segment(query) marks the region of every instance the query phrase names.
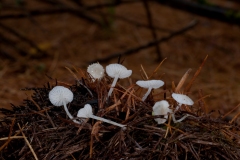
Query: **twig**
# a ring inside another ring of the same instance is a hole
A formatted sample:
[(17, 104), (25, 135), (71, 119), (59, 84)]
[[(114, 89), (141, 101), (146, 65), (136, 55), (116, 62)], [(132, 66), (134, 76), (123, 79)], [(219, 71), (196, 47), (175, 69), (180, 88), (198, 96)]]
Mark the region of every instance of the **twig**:
[(0, 27), (11, 34), (26, 42), (27, 43), (32, 47), (36, 49), (36, 50), (44, 55), (46, 55), (46, 52), (41, 50), (36, 44), (32, 42), (33, 41), (21, 35), (16, 31), (12, 29), (7, 26), (3, 25), (5, 24), (0, 23)]
[[(141, 27), (149, 29), (149, 25), (141, 23), (135, 20), (131, 19), (118, 15), (114, 15), (115, 18), (122, 21), (127, 22), (134, 25), (138, 27)], [(162, 28), (157, 26), (153, 26), (154, 29), (158, 31), (170, 33), (173, 32), (173, 31), (167, 28)], [(103, 13), (101, 13), (105, 16), (109, 16), (109, 14)]]
[(238, 104), (238, 105), (225, 114), (222, 118), (224, 118), (234, 111), (235, 109), (239, 108), (240, 104)]
[(64, 6), (60, 7), (62, 8), (47, 9), (41, 10), (31, 10), (27, 11), (27, 13), (16, 14), (4, 15), (0, 16), (1, 21), (2, 20), (5, 19), (11, 19), (28, 18), (34, 16), (49, 15), (54, 14), (65, 13), (69, 13), (78, 17), (80, 17), (92, 23), (94, 23), (100, 26), (103, 25), (98, 20), (86, 14), (84, 10), (79, 8), (77, 9)]
[[(149, 27), (150, 28), (153, 39), (155, 42), (157, 39), (157, 34), (153, 25), (152, 16), (148, 2), (148, 0), (143, 0), (143, 2), (146, 13)], [(161, 60), (162, 59), (161, 52), (159, 46), (159, 45), (157, 42), (156, 45), (155, 43), (156, 51), (158, 58), (157, 60)]]
[(216, 5), (209, 6), (209, 5), (200, 4), (192, 1), (184, 0), (159, 0), (156, 2), (163, 4), (163, 5), (167, 5), (171, 7), (179, 9), (195, 14), (203, 16), (221, 21), (235, 24), (240, 25), (240, 18), (237, 16), (238, 12), (238, 11), (233, 10), (233, 9), (221, 7)]
[(156, 74), (162, 64), (167, 58), (164, 58), (159, 64), (152, 74), (150, 77), (149, 75), (149, 79), (153, 76), (155, 75), (153, 74)]
[(18, 122), (18, 127), (19, 127), (21, 134), (22, 132), (23, 137), (31, 151), (35, 159), (36, 160), (38, 160), (38, 158), (33, 149), (26, 137), (22, 130), (22, 129), (19, 124)]
[(238, 112), (238, 114), (234, 116), (230, 122), (231, 125), (240, 115), (240, 112)]
[(47, 15), (56, 14), (63, 13), (67, 12), (67, 10), (60, 8), (54, 9), (56, 8), (51, 8), (53, 9), (48, 9), (34, 10), (30, 10), (24, 13), (16, 14), (11, 14), (1, 15), (0, 18), (1, 20), (8, 19), (13, 19), (28, 18), (34, 16), (38, 16)]
[(176, 88), (175, 87), (175, 92), (178, 93), (182, 87), (184, 83), (189, 75), (192, 69), (188, 69), (187, 71), (183, 76), (179, 82)]
[(87, 62), (89, 63), (93, 63), (97, 61), (100, 62), (106, 62), (121, 55), (121, 56), (125, 55), (129, 55), (135, 53), (136, 53), (141, 50), (154, 46), (154, 45), (162, 42), (167, 41), (172, 38), (183, 33), (196, 26), (197, 22), (198, 21), (194, 20), (192, 21), (191, 21), (188, 25), (181, 29), (177, 31), (172, 33), (168, 36), (155, 40), (157, 41), (152, 41), (141, 46), (133, 48), (120, 52), (111, 54), (111, 55), (105, 58), (99, 59), (93, 60), (95, 61)]
[(0, 138), (0, 142), (2, 140), (15, 139), (19, 139), (24, 137), (22, 136), (12, 136), (10, 137), (6, 137)]
[(98, 4), (90, 6), (83, 7), (88, 10), (97, 9), (108, 7), (113, 7), (124, 4), (129, 3), (133, 3), (141, 1), (139, 0), (124, 0), (126, 1), (120, 0), (114, 0), (113, 2), (107, 3)]
[(73, 72), (70, 68), (66, 67), (65, 67), (73, 76), (77, 81), (77, 82), (85, 88), (93, 98), (93, 95), (91, 91), (90, 92), (90, 88), (89, 90), (88, 87), (81, 82), (78, 78), (74, 72), (73, 74)]
[(201, 108), (200, 114), (201, 112), (202, 114), (202, 112), (206, 114), (207, 112), (206, 101), (205, 103), (203, 95), (202, 92), (201, 88), (198, 92), (199, 96), (199, 100), (198, 101), (199, 105)]
[(193, 77), (185, 89), (186, 94), (188, 91), (189, 93), (189, 89), (190, 90), (192, 85), (194, 82), (196, 78), (200, 73), (200, 72), (202, 69), (202, 68), (204, 65), (208, 57), (208, 55), (207, 55), (198, 69), (195, 73)]
[[(14, 49), (19, 53), (21, 54), (19, 55), (26, 56), (27, 54), (28, 53), (24, 51), (24, 50), (17, 46), (15, 41), (11, 40), (8, 38), (2, 35), (0, 35), (0, 42), (1, 44), (5, 44), (5, 46), (9, 46), (9, 47)], [(15, 56), (8, 54), (4, 54), (11, 59), (15, 60), (18, 59), (19, 61), (19, 57), (15, 57)]]
[[(10, 129), (7, 141), (0, 147), (0, 151), (3, 149), (10, 143), (11, 139), (10, 137), (11, 137), (12, 132), (15, 122), (16, 119), (14, 118), (12, 121), (10, 128)], [(19, 133), (17, 133), (13, 136), (15, 136)]]
[(141, 68), (144, 74), (146, 79), (149, 79), (147, 74), (143, 66), (142, 65), (141, 63)]

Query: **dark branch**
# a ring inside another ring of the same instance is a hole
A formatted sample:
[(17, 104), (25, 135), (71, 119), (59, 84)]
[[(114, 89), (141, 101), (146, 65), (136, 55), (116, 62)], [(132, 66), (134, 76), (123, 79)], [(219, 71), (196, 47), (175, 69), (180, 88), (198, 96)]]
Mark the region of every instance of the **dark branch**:
[(178, 35), (182, 34), (192, 28), (196, 26), (197, 22), (196, 20), (195, 20), (190, 23), (190, 24), (183, 28), (177, 31), (172, 33), (168, 36), (155, 40), (157, 41), (152, 41), (141, 46), (129, 49), (128, 50), (116, 53), (113, 54), (105, 58), (101, 59), (97, 59), (93, 61), (92, 61), (88, 63), (101, 62), (106, 62), (114, 58), (125, 55), (129, 55), (135, 53), (136, 53), (141, 50), (144, 49), (151, 47), (157, 44), (162, 42), (167, 41), (172, 38)]
[(197, 2), (193, 2), (184, 0), (157, 0), (157, 2), (163, 4), (163, 5), (167, 5), (171, 7), (189, 12), (195, 14), (209, 18), (215, 19), (221, 21), (235, 24), (240, 25), (239, 11), (235, 11), (231, 9), (217, 6), (211, 6), (195, 3)]
[[(149, 5), (147, 0), (143, 0), (143, 3), (146, 13), (149, 26), (150, 29), (153, 37), (153, 40), (156, 41), (157, 39), (157, 34), (153, 25), (152, 16)], [(156, 51), (158, 58), (158, 60), (162, 59), (161, 52), (159, 46), (159, 45), (157, 42), (155, 45)]]
[(47, 54), (46, 52), (41, 50), (33, 41), (23, 36), (14, 30), (10, 28), (9, 27), (4, 25), (5, 24), (0, 23), (0, 27), (9, 33), (15, 36), (21, 40), (25, 42), (30, 45), (30, 46), (34, 48), (40, 53), (42, 53), (42, 55), (46, 55)]
[(27, 18), (34, 16), (48, 15), (53, 14), (65, 13), (69, 13), (73, 15), (84, 19), (92, 23), (94, 23), (100, 26), (102, 25), (101, 22), (100, 22), (94, 18), (86, 14), (80, 9), (75, 9), (68, 7), (60, 7), (62, 8), (57, 8), (41, 10), (31, 10), (26, 13), (16, 14), (4, 15), (0, 16), (1, 21), (2, 20), (4, 19)]

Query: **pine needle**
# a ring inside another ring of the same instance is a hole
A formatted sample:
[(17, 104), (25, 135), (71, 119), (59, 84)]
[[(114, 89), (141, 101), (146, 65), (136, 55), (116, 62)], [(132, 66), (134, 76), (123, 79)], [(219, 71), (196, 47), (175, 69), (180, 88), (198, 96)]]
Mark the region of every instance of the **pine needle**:
[(195, 73), (193, 77), (185, 89), (185, 93), (188, 93), (190, 91), (191, 87), (193, 84), (195, 80), (200, 73), (200, 72), (202, 69), (202, 68), (204, 65), (208, 57), (208, 55), (207, 55), (198, 69)]
[(167, 58), (164, 58), (159, 64), (156, 68), (152, 74), (149, 78), (149, 79), (153, 76), (155, 75), (153, 74), (156, 74), (162, 64)]
[(172, 81), (172, 91), (175, 91), (176, 87), (174, 81)]
[(236, 120), (240, 115), (240, 111), (238, 114), (234, 116), (232, 120), (231, 119), (230, 124), (232, 124), (232, 122)]
[(147, 74), (145, 70), (142, 65), (141, 63), (141, 68), (147, 80), (148, 79), (149, 79)]
[(10, 137), (6, 137), (0, 138), (0, 141), (4, 140), (13, 139), (20, 139), (24, 137), (22, 136), (12, 136)]
[(79, 83), (81, 85), (85, 87), (83, 88), (86, 88), (88, 92), (89, 92), (92, 97), (93, 97), (93, 95), (91, 91), (79, 80), (75, 73), (73, 73), (73, 71), (67, 67), (65, 67), (73, 76)]
[(35, 159), (36, 160), (38, 160), (38, 158), (33, 149), (31, 145), (27, 139), (25, 135), (22, 130), (22, 129), (19, 124), (18, 122), (18, 126), (20, 130), (20, 131), (22, 134), (24, 139), (31, 151)]
[(176, 88), (175, 87), (175, 92), (178, 93), (182, 87), (190, 73), (192, 69), (188, 69), (187, 71), (183, 76), (179, 82)]
[(225, 114), (222, 118), (225, 118), (227, 116), (240, 106), (240, 104), (238, 104), (238, 105)]

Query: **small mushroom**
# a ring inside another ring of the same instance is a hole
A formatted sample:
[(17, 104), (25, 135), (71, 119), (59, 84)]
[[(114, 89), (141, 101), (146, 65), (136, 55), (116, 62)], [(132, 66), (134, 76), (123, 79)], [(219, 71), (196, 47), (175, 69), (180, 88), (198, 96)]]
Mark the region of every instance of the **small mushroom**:
[(156, 89), (159, 88), (164, 85), (164, 82), (160, 80), (150, 80), (142, 81), (144, 80), (140, 80), (135, 83), (141, 87), (146, 88), (148, 88), (148, 90), (144, 96), (143, 95), (142, 101), (145, 101), (148, 96), (150, 93), (152, 89)]
[(190, 99), (187, 95), (175, 93), (172, 93), (172, 96), (175, 101), (177, 101), (178, 105), (175, 110), (175, 112), (180, 108), (182, 104), (189, 105), (193, 105), (194, 103), (191, 98)]
[(113, 78), (114, 78), (113, 82), (110, 89), (108, 93), (108, 97), (110, 97), (114, 87), (115, 87), (116, 84), (119, 77), (121, 79), (129, 77), (132, 73), (132, 70), (127, 70), (127, 68), (120, 64), (111, 64), (107, 66), (106, 67), (106, 72), (108, 75), (109, 76)]
[(86, 104), (83, 109), (82, 107), (78, 112), (77, 117), (82, 118), (90, 118), (102, 121), (108, 123), (118, 126), (123, 128), (124, 127), (127, 125), (123, 125), (112, 121), (107, 119), (104, 119), (104, 118), (93, 115), (92, 108), (93, 107), (89, 104)]
[(181, 119), (177, 120), (175, 119), (175, 115), (173, 111), (168, 107), (170, 106), (168, 102), (166, 100), (162, 100), (157, 102), (156, 102), (153, 107), (153, 110), (152, 115), (162, 115), (165, 117), (163, 118), (157, 118), (153, 119), (159, 124), (161, 124), (165, 123), (168, 117), (168, 113), (170, 113), (172, 116), (173, 122), (176, 123), (183, 121), (184, 119), (190, 116), (195, 117), (191, 115), (188, 115), (188, 114), (182, 117)]
[(87, 69), (87, 72), (91, 75), (93, 79), (92, 78), (93, 82), (97, 79), (101, 79), (104, 75), (104, 70), (103, 66), (98, 63), (94, 63), (90, 65), (89, 65)]
[[(70, 119), (73, 119), (73, 117), (70, 113), (66, 105), (72, 101), (73, 99), (73, 95), (72, 90), (71, 92), (68, 88), (61, 86), (55, 86), (49, 93), (49, 99), (51, 103), (55, 106), (62, 106), (63, 104), (64, 108), (64, 109), (66, 113)], [(74, 122), (79, 124), (79, 122), (75, 120), (73, 120)]]
[(168, 113), (172, 113), (172, 110), (168, 107), (170, 106), (168, 102), (166, 100), (162, 100), (157, 102), (156, 102), (153, 107), (153, 110), (152, 115), (162, 115), (165, 117), (163, 118), (157, 118), (153, 119), (159, 124), (161, 124), (165, 123), (168, 117)]

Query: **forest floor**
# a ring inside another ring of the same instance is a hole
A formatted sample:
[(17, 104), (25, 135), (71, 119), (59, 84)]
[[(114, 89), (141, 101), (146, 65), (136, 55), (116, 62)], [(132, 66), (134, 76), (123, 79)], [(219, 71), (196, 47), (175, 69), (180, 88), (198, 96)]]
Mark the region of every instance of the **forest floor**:
[[(129, 23), (116, 17), (120, 16), (139, 23), (148, 24), (144, 7), (142, 3), (129, 3), (115, 7), (98, 10), (94, 10), (93, 17), (97, 17), (96, 13), (100, 13), (104, 12), (112, 15), (111, 23), (111, 27), (101, 27), (68, 13), (55, 14), (15, 19), (5, 19), (0, 22), (13, 29), (25, 37), (34, 41), (38, 47), (48, 53), (43, 56), (24, 42), (0, 28), (0, 34), (17, 41), (16, 46), (27, 50), (27, 55), (21, 55), (10, 47), (0, 43), (0, 49), (3, 50), (14, 58), (9, 58), (2, 54), (0, 60), (0, 107), (9, 108), (11, 103), (18, 105), (22, 104), (23, 100), (31, 95), (31, 92), (20, 90), (26, 87), (41, 87), (49, 81), (53, 82), (46, 75), (67, 83), (74, 83), (75, 79), (72, 75), (65, 67), (73, 68), (72, 66), (78, 67), (85, 70), (90, 62), (108, 56), (112, 54), (132, 48), (137, 47), (152, 41), (152, 35), (149, 29)], [(149, 2), (154, 25), (163, 29), (157, 31), (157, 37), (159, 38), (168, 36), (172, 32), (179, 30), (188, 25), (194, 20), (198, 21), (197, 25), (193, 28), (182, 34), (174, 37), (167, 41), (163, 42), (159, 45), (162, 55), (162, 59), (167, 58), (161, 66), (154, 78), (161, 79), (166, 82), (166, 88), (170, 91), (173, 80), (176, 85), (186, 71), (191, 67), (192, 71), (187, 81), (189, 81), (208, 54), (208, 58), (198, 77), (194, 83), (189, 95), (197, 104), (199, 97), (199, 90), (202, 91), (208, 110), (218, 110), (222, 113), (229, 111), (240, 103), (240, 76), (239, 72), (240, 68), (240, 27), (237, 25), (230, 24), (194, 15), (158, 4), (154, 2)], [(162, 60), (157, 60), (157, 56), (155, 46), (154, 46), (129, 55), (125, 55), (123, 64), (129, 69), (133, 69), (132, 81), (134, 82), (141, 79), (141, 65), (143, 66), (147, 74), (150, 75)], [(32, 1), (27, 3), (25, 7), (31, 9), (47, 8), (50, 6), (39, 1)], [(117, 62), (117, 57), (108, 62), (100, 63), (104, 66)], [(0, 15), (6, 15), (14, 11), (3, 10)], [(228, 2), (229, 7), (237, 6), (232, 2)], [(156, 97), (157, 100), (163, 97)], [(222, 1), (212, 1), (217, 3)]]

